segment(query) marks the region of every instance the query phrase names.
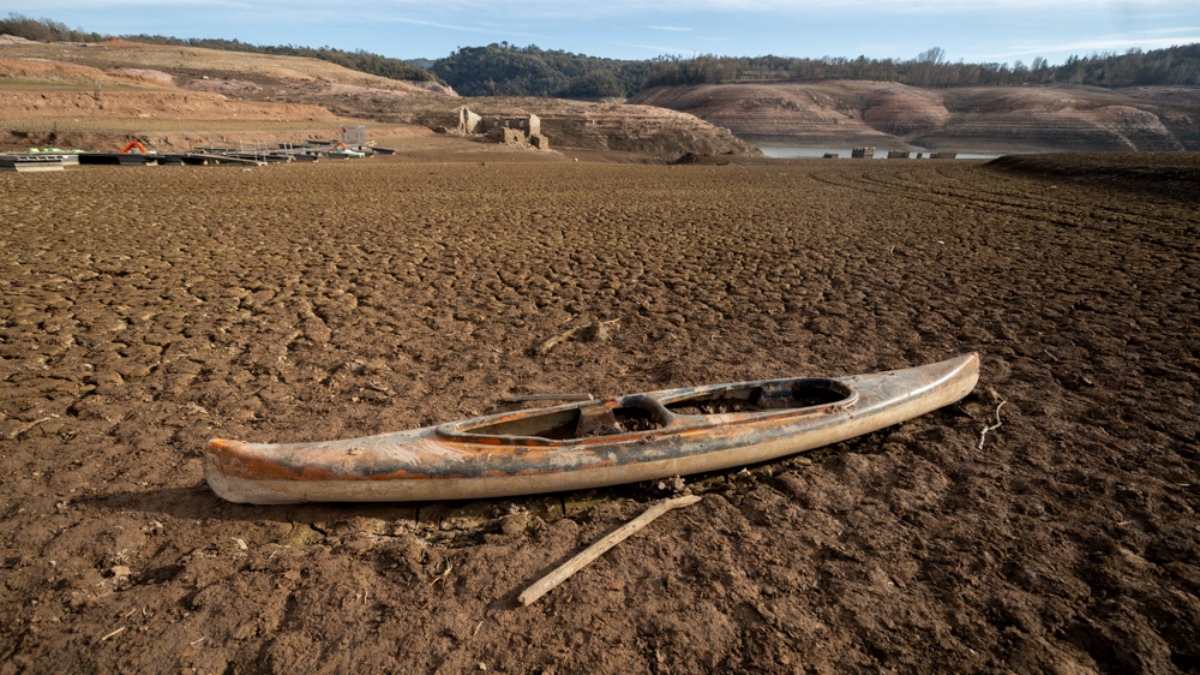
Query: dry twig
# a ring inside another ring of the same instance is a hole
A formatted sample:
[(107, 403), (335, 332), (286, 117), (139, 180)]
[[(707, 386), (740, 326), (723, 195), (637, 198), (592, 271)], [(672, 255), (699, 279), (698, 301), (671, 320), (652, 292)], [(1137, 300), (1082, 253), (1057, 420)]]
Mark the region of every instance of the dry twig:
[(996, 420), (996, 424), (992, 425), (985, 425), (980, 434), (980, 439), (978, 447), (979, 451), (983, 449), (986, 435), (988, 432), (996, 430), (1002, 426), (1002, 422), (1000, 416), (1000, 410), (1007, 401), (1003, 399), (998, 405), (995, 412)]
[(104, 642), (124, 632), (128, 627), (123, 626), (99, 638), (99, 642)]
[(431, 585), (441, 582), (446, 582), (453, 568), (453, 561), (447, 561), (445, 569), (439, 574), (433, 578), (430, 582)]
[(60, 417), (60, 414), (52, 414), (25, 424), (21, 425), (12, 431), (8, 433), (7, 437), (11, 439), (16, 438), (26, 433), (35, 427), (40, 424)]
[(664, 500), (654, 505), (637, 517), (594, 543), (553, 571), (527, 588), (518, 598), (523, 605), (531, 604), (622, 541), (645, 527), (654, 520), (668, 511), (698, 502), (702, 498), (694, 495)]

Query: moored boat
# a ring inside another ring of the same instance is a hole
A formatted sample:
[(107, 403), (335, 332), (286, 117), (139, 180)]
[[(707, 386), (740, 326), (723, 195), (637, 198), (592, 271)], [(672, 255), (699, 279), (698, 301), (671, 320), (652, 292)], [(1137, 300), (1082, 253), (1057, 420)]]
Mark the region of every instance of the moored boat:
[(676, 389), (492, 415), (382, 435), (324, 442), (265, 444), (213, 439), (205, 451), (205, 477), (216, 495), (233, 502), (263, 504), (321, 502), (427, 501), (490, 498), (609, 486), (719, 470), (766, 461), (832, 444), (908, 420), (959, 400), (974, 388), (979, 374), (979, 356), (973, 353), (933, 364), (866, 375), (777, 379)]

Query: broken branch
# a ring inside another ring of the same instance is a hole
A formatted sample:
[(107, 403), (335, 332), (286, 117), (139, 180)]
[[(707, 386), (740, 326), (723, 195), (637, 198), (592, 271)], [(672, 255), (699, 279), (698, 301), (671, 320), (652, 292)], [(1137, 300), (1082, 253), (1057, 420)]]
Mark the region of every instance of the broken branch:
[(527, 588), (519, 597), (519, 601), (526, 606), (534, 602), (625, 539), (644, 528), (653, 521), (670, 510), (690, 505), (700, 501), (700, 496), (691, 495), (665, 500), (654, 505), (637, 517), (594, 543), (553, 571)]

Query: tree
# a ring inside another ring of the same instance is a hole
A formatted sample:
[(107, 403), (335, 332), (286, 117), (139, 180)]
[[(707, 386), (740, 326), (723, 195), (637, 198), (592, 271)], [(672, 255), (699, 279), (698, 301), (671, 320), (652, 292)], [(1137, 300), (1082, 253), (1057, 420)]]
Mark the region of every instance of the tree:
[(933, 65), (940, 65), (944, 63), (945, 59), (945, 51), (941, 48), (935, 46), (917, 55), (916, 61), (920, 63), (925, 63)]

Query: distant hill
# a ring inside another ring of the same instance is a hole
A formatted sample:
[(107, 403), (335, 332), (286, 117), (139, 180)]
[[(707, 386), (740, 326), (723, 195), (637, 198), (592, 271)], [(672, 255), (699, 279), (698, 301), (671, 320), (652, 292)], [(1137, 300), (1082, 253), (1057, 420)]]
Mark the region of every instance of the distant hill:
[[(147, 44), (182, 46), (278, 56), (295, 56), (315, 58), (361, 72), (396, 80), (414, 82), (441, 82), (428, 70), (403, 61), (359, 50), (353, 52), (327, 47), (316, 48), (297, 46), (261, 46), (244, 43), (237, 40), (209, 39), (183, 39), (164, 36), (140, 34), (119, 36), (120, 39)], [(41, 42), (99, 42), (111, 38), (96, 33), (70, 29), (64, 24), (46, 19), (36, 20), (18, 15), (11, 15), (6, 19), (0, 19), (0, 35), (6, 34)]]
[(248, 53), (315, 58), (361, 72), (396, 80), (414, 82), (440, 82), (439, 78), (427, 70), (416, 67), (404, 61), (386, 57), (360, 50), (352, 52), (327, 47), (315, 48), (291, 46), (254, 46), (234, 40), (206, 39), (181, 39), (159, 36), (135, 35), (122, 37), (127, 40), (150, 44), (188, 46)]
[(296, 55), (281, 55), (256, 51), (208, 48), (189, 45), (154, 44), (120, 39), (107, 39), (99, 42), (59, 42), (23, 41), (5, 45), (2, 55), (11, 58), (59, 61), (95, 68), (108, 73), (156, 79), (166, 84), (196, 91), (208, 91), (246, 99), (313, 103), (315, 96), (336, 101), (363, 90), (378, 94), (384, 91), (396, 96), (436, 94), (454, 95), (451, 90), (431, 77), (418, 80), (405, 80), (377, 75), (340, 65), (330, 60)]

